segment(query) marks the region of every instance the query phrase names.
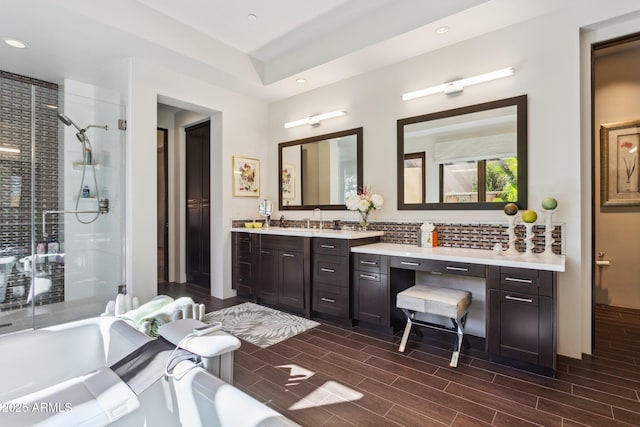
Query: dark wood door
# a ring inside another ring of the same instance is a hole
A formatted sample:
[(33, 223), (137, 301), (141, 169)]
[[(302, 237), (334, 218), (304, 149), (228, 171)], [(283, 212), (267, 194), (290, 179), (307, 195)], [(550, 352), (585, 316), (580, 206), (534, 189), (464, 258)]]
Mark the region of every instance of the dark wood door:
[(188, 282), (210, 288), (210, 161), (209, 157), (210, 149), (210, 122), (208, 121), (185, 129), (186, 135), (186, 194), (187, 202), (186, 247), (186, 273)]
[(281, 288), (279, 293), (278, 304), (287, 306), (298, 309), (304, 309), (304, 265), (303, 254), (299, 252), (287, 251), (283, 251), (279, 253), (278, 261), (281, 281), (280, 282)]

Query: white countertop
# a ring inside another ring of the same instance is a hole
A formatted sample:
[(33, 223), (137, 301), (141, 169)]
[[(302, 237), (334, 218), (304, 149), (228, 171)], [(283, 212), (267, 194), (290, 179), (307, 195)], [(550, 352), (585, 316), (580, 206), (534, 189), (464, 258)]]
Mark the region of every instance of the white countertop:
[(385, 235), (383, 231), (363, 231), (353, 230), (313, 229), (289, 227), (285, 228), (276, 227), (262, 228), (254, 228), (236, 227), (231, 229), (232, 232), (242, 232), (260, 234), (282, 235), (287, 236), (310, 237), (335, 238), (338, 239), (360, 239)]
[(469, 263), (542, 270), (561, 272), (565, 272), (565, 255), (546, 256), (541, 254), (535, 254), (531, 256), (496, 254), (488, 250), (444, 247), (424, 248), (412, 245), (388, 243), (374, 243), (350, 248), (351, 252), (404, 257)]

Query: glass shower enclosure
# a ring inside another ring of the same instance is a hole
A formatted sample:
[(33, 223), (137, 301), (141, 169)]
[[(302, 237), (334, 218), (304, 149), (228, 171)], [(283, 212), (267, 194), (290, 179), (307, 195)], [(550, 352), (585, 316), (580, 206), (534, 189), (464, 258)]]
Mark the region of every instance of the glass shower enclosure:
[(124, 204), (125, 132), (119, 129), (119, 120), (125, 117), (124, 107), (96, 89), (87, 85), (70, 82), (63, 88), (58, 85), (0, 71), (0, 334), (45, 326), (98, 315), (103, 311), (108, 300), (115, 298), (119, 286), (124, 283)]

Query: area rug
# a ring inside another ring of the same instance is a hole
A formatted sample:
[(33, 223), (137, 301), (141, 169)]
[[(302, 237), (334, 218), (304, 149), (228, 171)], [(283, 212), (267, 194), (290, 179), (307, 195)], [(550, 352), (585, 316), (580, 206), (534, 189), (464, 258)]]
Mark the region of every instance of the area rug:
[(319, 323), (294, 315), (248, 302), (205, 314), (203, 321), (207, 323), (221, 322), (223, 330), (239, 338), (252, 343), (262, 348), (268, 347), (319, 325)]

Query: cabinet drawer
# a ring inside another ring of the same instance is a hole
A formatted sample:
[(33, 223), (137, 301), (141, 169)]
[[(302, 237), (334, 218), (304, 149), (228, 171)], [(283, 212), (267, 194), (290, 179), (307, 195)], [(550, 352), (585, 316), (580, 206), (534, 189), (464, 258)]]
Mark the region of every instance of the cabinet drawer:
[(347, 258), (345, 257), (329, 255), (314, 255), (313, 268), (313, 282), (321, 282), (325, 284), (329, 284), (339, 286), (348, 287), (348, 267)]
[(354, 271), (354, 279), (357, 279), (361, 281), (363, 280), (371, 282), (380, 282), (382, 275), (379, 273), (370, 272), (364, 271)]
[(452, 274), (477, 277), (485, 277), (486, 273), (486, 267), (482, 264), (475, 264), (456, 262), (423, 259), (407, 257), (391, 257), (391, 267), (411, 270), (437, 272), (447, 274)]
[(260, 235), (260, 249), (280, 250), (287, 251), (303, 251), (304, 247), (304, 242), (306, 238), (302, 237), (281, 236), (275, 235)]
[(313, 254), (321, 254), (341, 256), (348, 256), (348, 241), (344, 239), (318, 238), (313, 238)]
[(368, 272), (379, 273), (385, 273), (387, 269), (388, 257), (383, 255), (368, 254), (362, 253), (355, 253), (353, 259), (353, 268), (356, 270)]
[(533, 295), (537, 295), (552, 296), (553, 288), (552, 286), (553, 280), (551, 272), (527, 269), (507, 267), (500, 267), (500, 289), (506, 291), (516, 292)]
[(348, 318), (349, 314), (348, 309), (348, 298), (349, 292), (348, 288), (322, 284), (314, 284), (313, 295), (313, 310), (317, 312), (323, 313), (343, 318)]

